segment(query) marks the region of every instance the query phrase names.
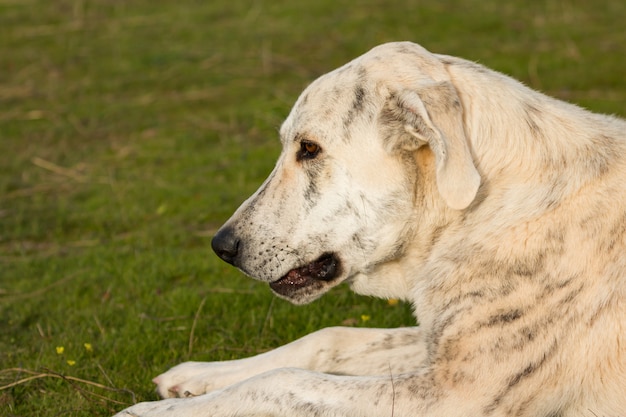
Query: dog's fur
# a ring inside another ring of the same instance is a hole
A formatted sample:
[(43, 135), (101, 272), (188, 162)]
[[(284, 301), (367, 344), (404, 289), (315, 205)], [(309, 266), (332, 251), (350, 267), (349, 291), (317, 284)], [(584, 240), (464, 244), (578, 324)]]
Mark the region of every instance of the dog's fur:
[(155, 379), (162, 397), (193, 396), (135, 405), (121, 414), (146, 416), (439, 416), (626, 417), (626, 123), (618, 118), (595, 114), (530, 90), (514, 80), (469, 61), (431, 53), (412, 43), (384, 44), (312, 83), (301, 95), (280, 131), (283, 151), (271, 176), (222, 228), (212, 243), (219, 255), (256, 279), (269, 282), (280, 295), (296, 303), (307, 303), (345, 280), (357, 293), (403, 299), (413, 303), (420, 326), (393, 330), (341, 328), (324, 329), (273, 351), (251, 358), (226, 362), (181, 364)]

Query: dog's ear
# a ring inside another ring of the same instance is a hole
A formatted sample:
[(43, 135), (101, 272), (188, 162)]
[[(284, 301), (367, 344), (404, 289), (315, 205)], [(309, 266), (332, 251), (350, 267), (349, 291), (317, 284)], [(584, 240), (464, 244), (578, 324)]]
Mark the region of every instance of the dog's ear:
[(475, 198), (481, 179), (473, 162), (463, 125), (463, 112), (459, 98), (454, 87), (448, 82), (440, 82), (413, 90), (405, 90), (395, 93), (392, 97), (392, 112), (396, 121), (402, 123), (403, 134), (401, 134), (400, 142), (394, 145), (406, 149), (415, 149), (428, 143), (435, 156), (436, 178), (439, 191), (449, 207), (460, 210), (468, 207)]

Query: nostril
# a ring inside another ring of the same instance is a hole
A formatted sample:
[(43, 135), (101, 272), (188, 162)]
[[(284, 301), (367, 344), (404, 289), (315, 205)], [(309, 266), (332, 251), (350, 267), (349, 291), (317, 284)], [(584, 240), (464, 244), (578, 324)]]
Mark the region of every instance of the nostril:
[(238, 253), (238, 247), (236, 246), (232, 248), (213, 248), (217, 255), (223, 260), (231, 264), (234, 264), (236, 258)]
[(234, 265), (240, 248), (240, 240), (235, 235), (231, 228), (227, 227), (219, 230), (212, 240), (211, 243), (212, 248), (217, 255), (224, 261)]

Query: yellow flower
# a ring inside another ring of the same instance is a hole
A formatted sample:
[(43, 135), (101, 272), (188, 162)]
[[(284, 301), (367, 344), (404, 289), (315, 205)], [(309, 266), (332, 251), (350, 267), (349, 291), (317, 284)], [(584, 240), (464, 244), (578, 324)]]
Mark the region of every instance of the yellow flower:
[(361, 319), (364, 323), (365, 322), (369, 321), (371, 317), (368, 315), (361, 315)]
[(60, 355), (64, 353), (64, 347), (62, 346), (57, 346), (56, 348), (56, 352), (59, 356)]
[(387, 302), (389, 306), (396, 306), (399, 302), (399, 300), (397, 299), (388, 299)]
[(73, 366), (77, 363), (73, 360), (67, 360), (67, 364), (70, 366)]
[(84, 348), (85, 348), (87, 352), (93, 352), (93, 348), (91, 343), (84, 343)]

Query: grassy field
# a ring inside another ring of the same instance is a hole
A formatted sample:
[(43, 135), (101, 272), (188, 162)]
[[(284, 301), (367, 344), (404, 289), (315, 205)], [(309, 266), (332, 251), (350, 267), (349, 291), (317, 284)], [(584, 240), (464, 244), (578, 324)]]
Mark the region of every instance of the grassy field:
[(535, 88), (601, 112), (626, 115), (626, 1), (550, 0), (542, 2), (486, 0), (389, 2), (384, 0), (223, 1), (0, 0), (0, 416), (107, 416), (135, 401), (157, 399), (150, 378), (184, 360), (220, 360), (247, 356), (270, 349), (316, 329), (330, 325), (393, 326), (413, 324), (409, 306), (354, 296), (343, 286), (310, 306), (295, 307), (273, 297), (266, 285), (252, 281), (217, 259), (210, 249), (210, 239), (219, 226), (268, 174), (279, 152), (276, 130), (300, 91), (311, 79), (388, 40), (415, 40), (433, 51), (463, 56), (511, 74)]

